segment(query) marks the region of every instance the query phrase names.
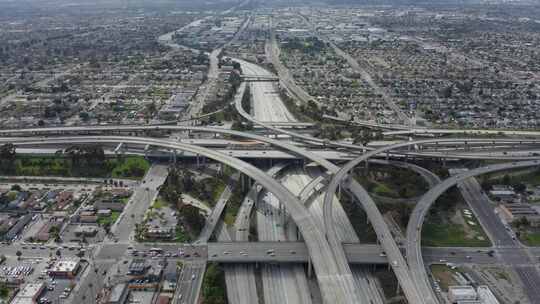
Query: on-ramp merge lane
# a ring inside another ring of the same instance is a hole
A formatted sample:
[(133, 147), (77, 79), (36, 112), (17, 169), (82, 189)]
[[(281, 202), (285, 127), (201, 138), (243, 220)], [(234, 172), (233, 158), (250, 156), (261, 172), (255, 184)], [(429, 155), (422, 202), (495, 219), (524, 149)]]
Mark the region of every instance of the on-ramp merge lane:
[(262, 185), (282, 201), (300, 230), (309, 250), (317, 276), (323, 298), (325, 303), (361, 303), (354, 291), (354, 283), (351, 284), (350, 273), (342, 275), (334, 256), (333, 252), (321, 231), (317, 226), (310, 214), (297, 198), (282, 185), (270, 176), (252, 165), (235, 158), (205, 148), (184, 144), (149, 138), (104, 136), (95, 137), (73, 136), (72, 137), (44, 138), (7, 138), (0, 139), (2, 143), (10, 142), (17, 146), (24, 145), (79, 143), (121, 143), (141, 145), (152, 145), (170, 149), (176, 149), (200, 154), (211, 159), (224, 163), (249, 176)]

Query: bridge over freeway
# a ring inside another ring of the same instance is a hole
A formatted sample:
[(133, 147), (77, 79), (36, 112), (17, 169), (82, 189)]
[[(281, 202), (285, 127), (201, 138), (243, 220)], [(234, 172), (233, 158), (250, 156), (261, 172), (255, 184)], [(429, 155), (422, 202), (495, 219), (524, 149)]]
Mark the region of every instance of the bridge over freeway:
[[(350, 177), (349, 173), (359, 164), (366, 161), (366, 169), (368, 159), (378, 154), (406, 147), (436, 142), (449, 142), (447, 141), (467, 143), (472, 139), (459, 139), (436, 139), (420, 140), (404, 142), (391, 145), (367, 152), (348, 163), (335, 172), (326, 192), (323, 205), (324, 222), (327, 238), (333, 247), (339, 246), (332, 210), (333, 196), (342, 182), (346, 181), (345, 188), (352, 192), (353, 196), (361, 203), (370, 220), (379, 240), (381, 244), (392, 261), (390, 264), (393, 268), (401, 285), (409, 284), (406, 290), (404, 287), (405, 294), (409, 290), (423, 295), (421, 298), (417, 299), (417, 303), (436, 303), (436, 298), (431, 293), (427, 294), (417, 289), (416, 283), (410, 270), (391, 233), (375, 203), (364, 188), (360, 184)], [(473, 139), (477, 142), (494, 142), (499, 139)], [(521, 140), (503, 139), (508, 142), (525, 143)], [(536, 159), (540, 158), (539, 156), (532, 156), (528, 159)], [(533, 143), (538, 143), (538, 140), (527, 140)]]
[(333, 251), (312, 216), (301, 203), (298, 198), (273, 178), (259, 169), (243, 161), (206, 148), (150, 138), (121, 136), (66, 136), (68, 137), (30, 138), (0, 138), (0, 143), (12, 143), (17, 146), (48, 144), (54, 143), (63, 144), (69, 143), (76, 144), (102, 144), (121, 143), (158, 146), (164, 148), (173, 150), (177, 149), (199, 154), (219, 162), (226, 164), (250, 177), (276, 196), (285, 206), (298, 227), (306, 243), (317, 277), (324, 303), (361, 303), (355, 291), (355, 285), (351, 273), (342, 270), (337, 263), (347, 263), (347, 261), (339, 262), (334, 256)]
[[(358, 183), (355, 188), (362, 204), (368, 212), (368, 216), (372, 222), (385, 249), (389, 256), (394, 257), (397, 265), (392, 264), (405, 293), (410, 297), (419, 298), (414, 296), (415, 290), (409, 278), (409, 272), (403, 259), (393, 240), (390, 232), (378, 210), (374, 203), (363, 189)], [(171, 128), (179, 130), (196, 130), (204, 132), (210, 132), (228, 134), (257, 140), (271, 144), (293, 152), (317, 163), (321, 165), (331, 172), (334, 173), (338, 172), (339, 168), (326, 160), (295, 145), (285, 142), (265, 137), (243, 132), (214, 128), (174, 126), (156, 127), (151, 127), (148, 129)], [(15, 135), (36, 133), (43, 134), (62, 134), (68, 132), (80, 132), (85, 133), (96, 129), (85, 127), (70, 127), (66, 128), (42, 128), (22, 130), (12, 130), (10, 131), (0, 130), (0, 133)], [(333, 258), (341, 264), (339, 273), (349, 273), (347, 261), (344, 253), (340, 253)], [(109, 132), (116, 131), (121, 128), (125, 131), (131, 129), (131, 133), (145, 128), (138, 126), (132, 126), (126, 127), (118, 126), (114, 127), (108, 126)], [(450, 141), (455, 142), (476, 140), (496, 142), (502, 139), (439, 139), (431, 141)], [(538, 142), (539, 141), (529, 140), (524, 141), (504, 139), (506, 141), (525, 144)], [(401, 143), (402, 146), (426, 143), (430, 141), (411, 141), (413, 142)], [(338, 243), (331, 245), (335, 250), (342, 251), (342, 247)], [(6, 138), (5, 141), (14, 141), (14, 139)], [(514, 159), (509, 155), (504, 157), (510, 159)], [(400, 255), (402, 263), (398, 260)], [(114, 142), (122, 142), (121, 139)], [(376, 154), (382, 152), (376, 150)], [(103, 130), (101, 127), (96, 130)], [(390, 149), (396, 147), (392, 145)], [(395, 252), (391, 249), (395, 247)], [(122, 138), (130, 138), (128, 137), (119, 137)], [(409, 291), (413, 292), (412, 296)], [(393, 247), (390, 243), (394, 243)]]
[(266, 75), (256, 75), (246, 74), (242, 74), (241, 77), (242, 80), (246, 82), (279, 82), (279, 78), (274, 76)]
[[(391, 145), (376, 149), (363, 147), (364, 151), (378, 151), (372, 157), (385, 153), (386, 156), (409, 157), (419, 157), (443, 159), (470, 159), (519, 160), (536, 159), (540, 157), (540, 143), (540, 139), (468, 138), (441, 138), (435, 139), (401, 142), (395, 145)], [(138, 135), (144, 135), (154, 132), (171, 132), (175, 131), (200, 132), (231, 135), (237, 137), (251, 139), (276, 146), (307, 158), (312, 159), (304, 154), (305, 150), (292, 143), (251, 133), (213, 127), (184, 126), (174, 125), (109, 125), (107, 126), (50, 127), (19, 129), (0, 129), (0, 136), (9, 137), (27, 136), (80, 135), (96, 135), (100, 134), (113, 135), (119, 134)], [(474, 153), (466, 151), (459, 153), (451, 150), (447, 151), (441, 151), (444, 146), (461, 146), (492, 148), (529, 148), (531, 152), (516, 154), (501, 152), (497, 153), (487, 151)], [(404, 150), (398, 149), (409, 146), (414, 147)], [(424, 147), (431, 150), (423, 152)], [(290, 131), (286, 132), (296, 134)]]

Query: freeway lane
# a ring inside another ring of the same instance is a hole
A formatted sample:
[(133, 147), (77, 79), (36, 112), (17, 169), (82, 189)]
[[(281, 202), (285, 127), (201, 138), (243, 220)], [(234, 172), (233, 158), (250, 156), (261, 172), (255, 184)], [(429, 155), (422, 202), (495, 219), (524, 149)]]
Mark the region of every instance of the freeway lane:
[[(398, 278), (402, 283), (407, 285), (410, 280), (403, 277), (407, 275), (408, 271), (402, 266), (406, 263), (401, 263), (401, 259), (396, 255), (400, 255), (396, 245), (391, 238), (391, 234), (378, 210), (363, 188), (360, 185), (353, 183), (356, 192), (365, 209), (369, 210), (368, 215), (373, 222), (380, 223), (374, 226), (385, 248), (386, 252), (398, 262), (398, 267), (394, 267), (398, 274)], [(264, 142), (281, 147), (303, 156), (320, 164), (335, 173), (339, 168), (331, 163), (312, 154), (296, 146), (281, 141), (246, 133), (221, 129), (198, 127), (188, 127), (174, 126), (174, 128), (189, 130), (197, 130), (207, 132), (222, 133), (255, 139)], [(417, 143), (421, 144), (435, 142), (450, 142), (454, 143), (459, 142), (496, 142), (499, 140), (493, 139), (440, 139), (438, 140), (430, 140), (410, 142), (397, 144), (384, 149), (380, 149), (366, 154), (381, 152), (394, 147), (402, 147)], [(341, 272), (347, 272), (348, 264), (347, 265), (345, 254), (338, 252), (335, 260), (339, 262)], [(70, 128), (57, 128), (53, 130), (49, 129), (37, 129), (21, 131), (24, 133), (28, 133), (45, 131), (62, 132)], [(504, 139), (505, 142), (525, 143), (538, 141), (532, 140), (528, 140), (524, 141)], [(142, 127), (118, 127), (117, 125), (116, 129), (128, 128), (128, 130), (140, 130)], [(337, 240), (332, 246), (335, 250), (342, 251), (342, 247), (337, 245)], [(71, 131), (76, 130), (80, 132), (86, 129), (83, 127), (75, 127)], [(146, 130), (159, 130), (160, 127), (150, 127)], [(14, 141), (14, 138), (6, 138), (5, 141)], [(410, 287), (404, 287), (406, 295)], [(9, 132), (21, 132), (20, 130), (13, 130)], [(42, 143), (42, 139), (37, 143)], [(395, 250), (389, 248), (393, 246)], [(112, 127), (106, 127), (111, 130)]]
[[(472, 170), (450, 177), (428, 191), (420, 200), (415, 207), (411, 215), (407, 228), (407, 259), (413, 279), (416, 285), (424, 296), (430, 299), (430, 302), (436, 302), (437, 298), (432, 289), (425, 267), (421, 251), (421, 231), (425, 216), (431, 206), (442, 193), (459, 182), (466, 179), (477, 175), (515, 168), (522, 168), (534, 166), (538, 166), (539, 162), (537, 159), (533, 161), (529, 161), (499, 164), (489, 166)], [(525, 269), (523, 275), (531, 274), (529, 270)]]
[(174, 294), (173, 303), (178, 304), (196, 304), (199, 298), (199, 295), (201, 288), (206, 267), (206, 261), (189, 261), (184, 263), (179, 277), (177, 283), (177, 287)]
[(71, 137), (49, 138), (45, 139), (41, 138), (21, 138), (14, 140), (14, 138), (2, 138), (0, 142), (11, 142), (17, 146), (59, 143), (63, 144), (71, 142), (73, 144), (96, 143), (120, 143), (157, 146), (170, 149), (176, 149), (200, 154), (216, 161), (224, 163), (249, 176), (262, 185), (277, 197), (280, 201), (284, 203), (288, 211), (299, 228), (308, 246), (323, 298), (325, 303), (360, 303), (356, 295), (351, 273), (338, 266), (338, 263), (348, 265), (346, 260), (336, 260), (331, 247), (307, 210), (294, 195), (270, 176), (253, 166), (240, 160), (216, 152), (212, 150), (185, 144), (147, 138), (103, 136), (95, 137), (73, 136)]
[[(289, 302), (294, 303), (311, 304), (311, 299), (305, 273), (303, 267), (297, 264), (277, 264), (263, 264), (261, 270), (264, 299), (264, 304), (279, 304)], [(258, 240), (263, 241), (285, 242), (291, 238), (295, 241), (297, 236), (295, 233), (288, 233), (293, 223), (285, 225), (285, 221), (286, 215), (281, 203), (273, 194), (263, 190), (260, 200), (257, 203), (256, 222), (257, 226)], [(270, 256), (275, 255), (275, 253), (266, 251), (262, 253)], [(244, 256), (249, 254), (245, 252), (239, 253)]]
[[(6, 136), (14, 136), (61, 135), (75, 134), (78, 135), (97, 135), (96, 133), (107, 133), (114, 134), (127, 132), (133, 134), (145, 134), (152, 131), (191, 131), (231, 135), (251, 139), (270, 144), (309, 158), (304, 154), (304, 150), (290, 143), (250, 133), (237, 131), (221, 128), (188, 126), (154, 125), (116, 125), (112, 126), (89, 126), (67, 127), (54, 127), (19, 129), (4, 129), (0, 130), (0, 135)], [(407, 151), (390, 151), (393, 149), (386, 149), (376, 154), (387, 152), (391, 154), (405, 155), (415, 157), (441, 158), (458, 159), (472, 159), (519, 160), (536, 159), (540, 158), (538, 155), (533, 155), (532, 151), (526, 155), (520, 155), (514, 156), (509, 153), (506, 155), (502, 152), (496, 155), (490, 153), (474, 154), (463, 154), (446, 152), (444, 153), (434, 153)], [(503, 144), (528, 145), (532, 144), (536, 145), (540, 144), (540, 140), (526, 139), (522, 140), (516, 139), (488, 139), (466, 138), (458, 138), (454, 139), (434, 139), (410, 142), (406, 144), (395, 146), (395, 148), (433, 143), (458, 145), (469, 144)], [(337, 142), (329, 142), (325, 140), (304, 135), (288, 130), (280, 129), (253, 119), (252, 117), (240, 108), (240, 114), (245, 118), (274, 132), (291, 136), (308, 142), (312, 142), (323, 145), (339, 147), (356, 150), (371, 151), (378, 151), (373, 148), (360, 146)], [(237, 95), (236, 100), (241, 99), (242, 85)]]
[[(253, 264), (237, 264), (225, 266), (225, 277), (227, 281), (227, 293), (230, 302), (240, 304), (254, 304), (258, 302), (255, 274), (255, 268)], [(254, 184), (249, 192), (245, 197), (239, 210), (232, 230), (237, 241), (248, 241), (250, 220), (254, 204), (259, 194), (260, 185)], [(287, 165), (284, 163), (280, 163), (271, 168), (266, 172), (273, 177)], [(222, 227), (218, 236), (220, 240), (225, 239), (230, 241), (231, 238), (226, 229)], [(215, 256), (220, 255), (217, 252)]]

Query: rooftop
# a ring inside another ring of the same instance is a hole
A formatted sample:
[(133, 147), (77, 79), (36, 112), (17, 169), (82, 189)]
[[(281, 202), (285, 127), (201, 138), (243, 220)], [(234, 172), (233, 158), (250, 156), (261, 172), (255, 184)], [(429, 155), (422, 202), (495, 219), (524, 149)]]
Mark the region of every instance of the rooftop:
[(75, 260), (58, 260), (50, 270), (52, 272), (71, 272), (75, 271), (79, 264), (79, 261)]

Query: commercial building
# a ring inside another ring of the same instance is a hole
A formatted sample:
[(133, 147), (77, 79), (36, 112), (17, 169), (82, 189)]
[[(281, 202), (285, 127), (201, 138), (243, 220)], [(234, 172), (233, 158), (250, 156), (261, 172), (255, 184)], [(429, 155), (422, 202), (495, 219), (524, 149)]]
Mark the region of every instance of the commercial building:
[(55, 277), (59, 277), (74, 278), (79, 270), (81, 266), (79, 261), (77, 260), (58, 260), (48, 272), (49, 275)]
[(83, 236), (88, 237), (92, 237), (96, 235), (98, 231), (98, 227), (97, 226), (89, 225), (78, 225), (74, 232), (75, 236), (79, 237)]
[(160, 295), (157, 300), (156, 303), (157, 304), (169, 304), (171, 301), (171, 297), (164, 295)]
[(144, 259), (133, 259), (131, 263), (128, 268), (128, 274), (132, 276), (142, 276), (146, 273), (147, 267)]
[(165, 227), (161, 228), (148, 228), (146, 232), (145, 233), (145, 237), (149, 239), (169, 239), (173, 237), (174, 229), (173, 227)]
[(123, 283), (120, 283), (115, 286), (111, 292), (109, 299), (106, 304), (124, 304), (126, 301), (128, 297), (129, 293), (129, 289), (127, 288), (127, 284)]
[(25, 304), (36, 303), (39, 297), (45, 288), (45, 284), (42, 282), (38, 283), (29, 283), (22, 286), (22, 287), (16, 295), (11, 302), (11, 304)]
[(519, 204), (506, 204), (499, 206), (502, 214), (508, 222), (511, 222), (522, 218), (526, 218), (529, 222), (531, 226), (536, 227), (540, 225), (540, 215), (531, 205), (527, 204)]
[(477, 294), (475, 290), (472, 286), (449, 286), (448, 291), (448, 297), (451, 303), (460, 303), (464, 301), (475, 301), (477, 298)]
[(32, 215), (31, 214), (27, 214), (20, 218), (16, 223), (16, 224), (11, 227), (5, 235), (5, 239), (9, 240), (13, 240), (24, 228), (32, 219)]

